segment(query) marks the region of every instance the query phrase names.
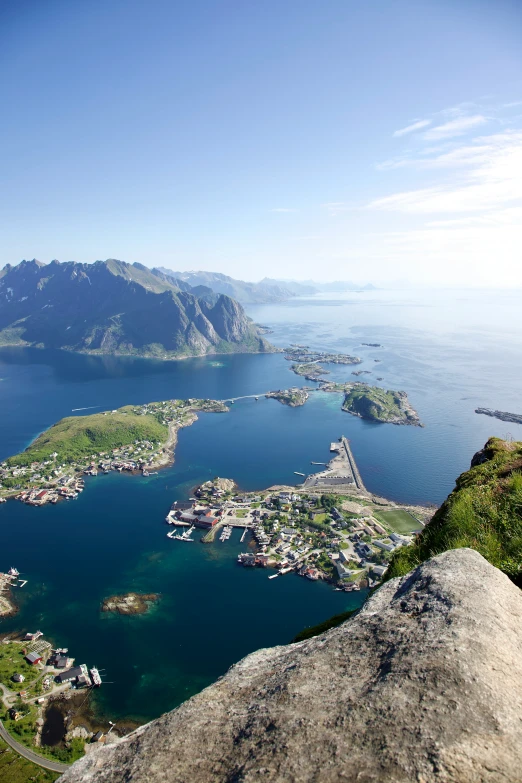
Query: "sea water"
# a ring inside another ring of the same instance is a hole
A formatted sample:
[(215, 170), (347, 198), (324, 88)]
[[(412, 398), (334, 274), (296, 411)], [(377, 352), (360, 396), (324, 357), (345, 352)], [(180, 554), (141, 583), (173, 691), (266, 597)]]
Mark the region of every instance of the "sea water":
[[(314, 297), (249, 309), (250, 316), (274, 329), (269, 338), (280, 347), (292, 342), (359, 355), (364, 360), (360, 366), (329, 366), (333, 380), (355, 380), (352, 371), (366, 368), (372, 372), (360, 379), (388, 388), (405, 389), (426, 427), (401, 427), (365, 422), (341, 411), (341, 395), (314, 392), (304, 407), (290, 408), (274, 400), (239, 399), (227, 414), (203, 414), (192, 427), (180, 431), (174, 465), (149, 478), (113, 473), (86, 479), (86, 490), (75, 500), (37, 509), (13, 501), (0, 506), (0, 569), (17, 566), (29, 583), (16, 594), (21, 607), (18, 616), (0, 622), (0, 632), (41, 629), (56, 645), (68, 647), (76, 662), (99, 666), (107, 683), (95, 694), (99, 708), (109, 716), (147, 720), (176, 705), (211, 682), (245, 654), (261, 647), (288, 643), (299, 630), (359, 604), (361, 598), (291, 574), (270, 581), (266, 570), (237, 567), (241, 531), (234, 531), (230, 541), (206, 545), (168, 540), (164, 518), (173, 500), (188, 497), (195, 484), (218, 475), (234, 479), (246, 491), (300, 480), (293, 472), (312, 472), (311, 461), (328, 461), (330, 442), (343, 434), (349, 438), (365, 484), (371, 491), (404, 503), (440, 503), (454, 485), (455, 477), (468, 467), (472, 454), (492, 435), (522, 438), (522, 427), (473, 413), (478, 405), (522, 413), (522, 334), (518, 292), (380, 292)], [(308, 383), (294, 375), (282, 355), (237, 355), (169, 362), (5, 348), (0, 350), (0, 459), (17, 452), (59, 418), (160, 399), (196, 397), (223, 399)], [(123, 617), (99, 612), (104, 597), (131, 591), (160, 593), (160, 599), (145, 616)], [(363, 342), (380, 343), (381, 348), (364, 347)]]

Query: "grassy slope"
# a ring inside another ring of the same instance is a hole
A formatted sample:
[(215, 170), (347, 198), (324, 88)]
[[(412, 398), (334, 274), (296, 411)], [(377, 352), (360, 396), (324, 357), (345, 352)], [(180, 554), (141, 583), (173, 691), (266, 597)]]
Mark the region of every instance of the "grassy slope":
[(522, 586), (522, 443), (509, 443), (493, 437), (488, 442), (484, 450), (486, 461), (473, 467), (458, 478), (456, 487), (412, 546), (399, 550), (393, 557), (386, 578), (403, 575), (428, 558), (449, 549), (470, 547), (478, 551), (490, 562), (504, 572), (518, 585)]
[(53, 783), (60, 775), (44, 769), (22, 758), (0, 739), (0, 783), (27, 783), (30, 781), (33, 783)]
[(168, 428), (160, 423), (151, 415), (137, 415), (119, 412), (114, 414), (92, 414), (87, 416), (69, 417), (63, 419), (42, 434), (23, 452), (7, 460), (9, 465), (27, 465), (34, 461), (48, 460), (53, 452), (57, 452), (59, 464), (90, 458), (91, 455), (132, 443), (136, 440), (166, 441), (168, 434)]

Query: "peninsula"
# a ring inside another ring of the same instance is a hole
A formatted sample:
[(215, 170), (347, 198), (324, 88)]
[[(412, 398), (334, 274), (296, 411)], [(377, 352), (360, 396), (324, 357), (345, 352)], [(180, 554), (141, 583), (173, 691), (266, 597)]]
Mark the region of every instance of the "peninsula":
[(8, 459), (0, 465), (0, 498), (16, 497), (26, 503), (37, 506), (58, 502), (59, 498), (74, 499), (84, 488), (83, 475), (96, 475), (100, 472), (108, 473), (112, 470), (138, 472), (145, 476), (172, 462), (179, 429), (192, 425), (200, 412), (225, 412), (230, 409), (221, 401), (195, 399), (181, 400), (176, 399), (140, 405), (129, 405), (115, 410), (63, 419), (41, 435), (23, 452)]
[(12, 600), (11, 593), (13, 587), (17, 580), (18, 575), (13, 573), (15, 569), (11, 569), (9, 573), (0, 573), (0, 618), (4, 617), (8, 617), (16, 614), (17, 610)]
[(478, 414), (481, 414), (490, 416), (506, 422), (514, 423), (518, 424), (522, 424), (522, 415), (499, 411), (486, 408), (479, 407), (474, 411)]

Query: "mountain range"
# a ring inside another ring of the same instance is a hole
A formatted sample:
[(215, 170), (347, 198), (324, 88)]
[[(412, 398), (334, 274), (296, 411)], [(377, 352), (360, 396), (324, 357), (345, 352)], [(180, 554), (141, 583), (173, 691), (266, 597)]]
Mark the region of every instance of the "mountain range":
[(88, 264), (73, 262), (43, 264), (37, 260), (23, 261), (15, 266), (8, 264), (0, 271), (0, 345), (15, 345), (62, 349), (101, 354), (120, 354), (177, 358), (215, 353), (244, 352), (264, 352), (274, 350), (246, 315), (241, 305), (231, 297), (197, 282), (193, 285), (157, 269), (152, 270), (140, 264), (131, 264), (113, 259)]
[(312, 295), (323, 292), (338, 292), (360, 290), (372, 290), (376, 288), (371, 284), (362, 285), (345, 281), (337, 281), (329, 283), (322, 283), (311, 280), (303, 281), (271, 279), (266, 277), (257, 283), (235, 279), (224, 274), (206, 271), (188, 271), (182, 272), (170, 270), (164, 267), (160, 267), (153, 271), (163, 273), (170, 279), (177, 281), (187, 283), (192, 286), (203, 286), (211, 288), (214, 292), (225, 294), (234, 298), (243, 304), (252, 304), (271, 303), (285, 301), (294, 296), (301, 296)]

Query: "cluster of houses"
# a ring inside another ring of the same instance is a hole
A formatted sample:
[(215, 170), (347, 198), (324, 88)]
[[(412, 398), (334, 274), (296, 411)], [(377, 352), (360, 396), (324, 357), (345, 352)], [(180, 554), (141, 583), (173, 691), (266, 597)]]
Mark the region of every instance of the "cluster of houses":
[[(57, 465), (57, 452), (51, 455), (52, 459), (41, 462), (33, 462), (29, 466), (11, 467), (5, 462), (0, 466), (0, 480), (18, 478), (19, 482), (14, 486), (14, 490), (23, 490), (14, 496), (22, 502), (35, 506), (41, 506), (50, 503), (56, 503), (61, 499), (75, 499), (84, 488), (84, 482), (80, 474), (96, 476), (99, 472), (108, 473), (112, 471), (141, 471), (148, 476), (148, 469), (156, 457), (157, 444), (147, 440), (135, 440), (134, 444), (114, 449), (110, 452), (101, 452), (96, 455), (93, 454), (87, 463), (73, 463)], [(0, 482), (0, 489), (4, 488)]]
[[(54, 683), (59, 686), (69, 683), (76, 688), (99, 686), (102, 682), (99, 672), (96, 668), (89, 669), (85, 664), (74, 665), (75, 659), (69, 656), (66, 648), (51, 649), (50, 644), (44, 641), (38, 642), (42, 634), (41, 630), (34, 633), (27, 633), (21, 643), (30, 642), (33, 649), (23, 649), (24, 657), (27, 664), (37, 667), (44, 671), (46, 676), (42, 680), (43, 691), (50, 691)], [(21, 672), (15, 672), (12, 676), (12, 681), (18, 684), (22, 684), (26, 678)], [(18, 692), (23, 699), (28, 695), (26, 690)]]

